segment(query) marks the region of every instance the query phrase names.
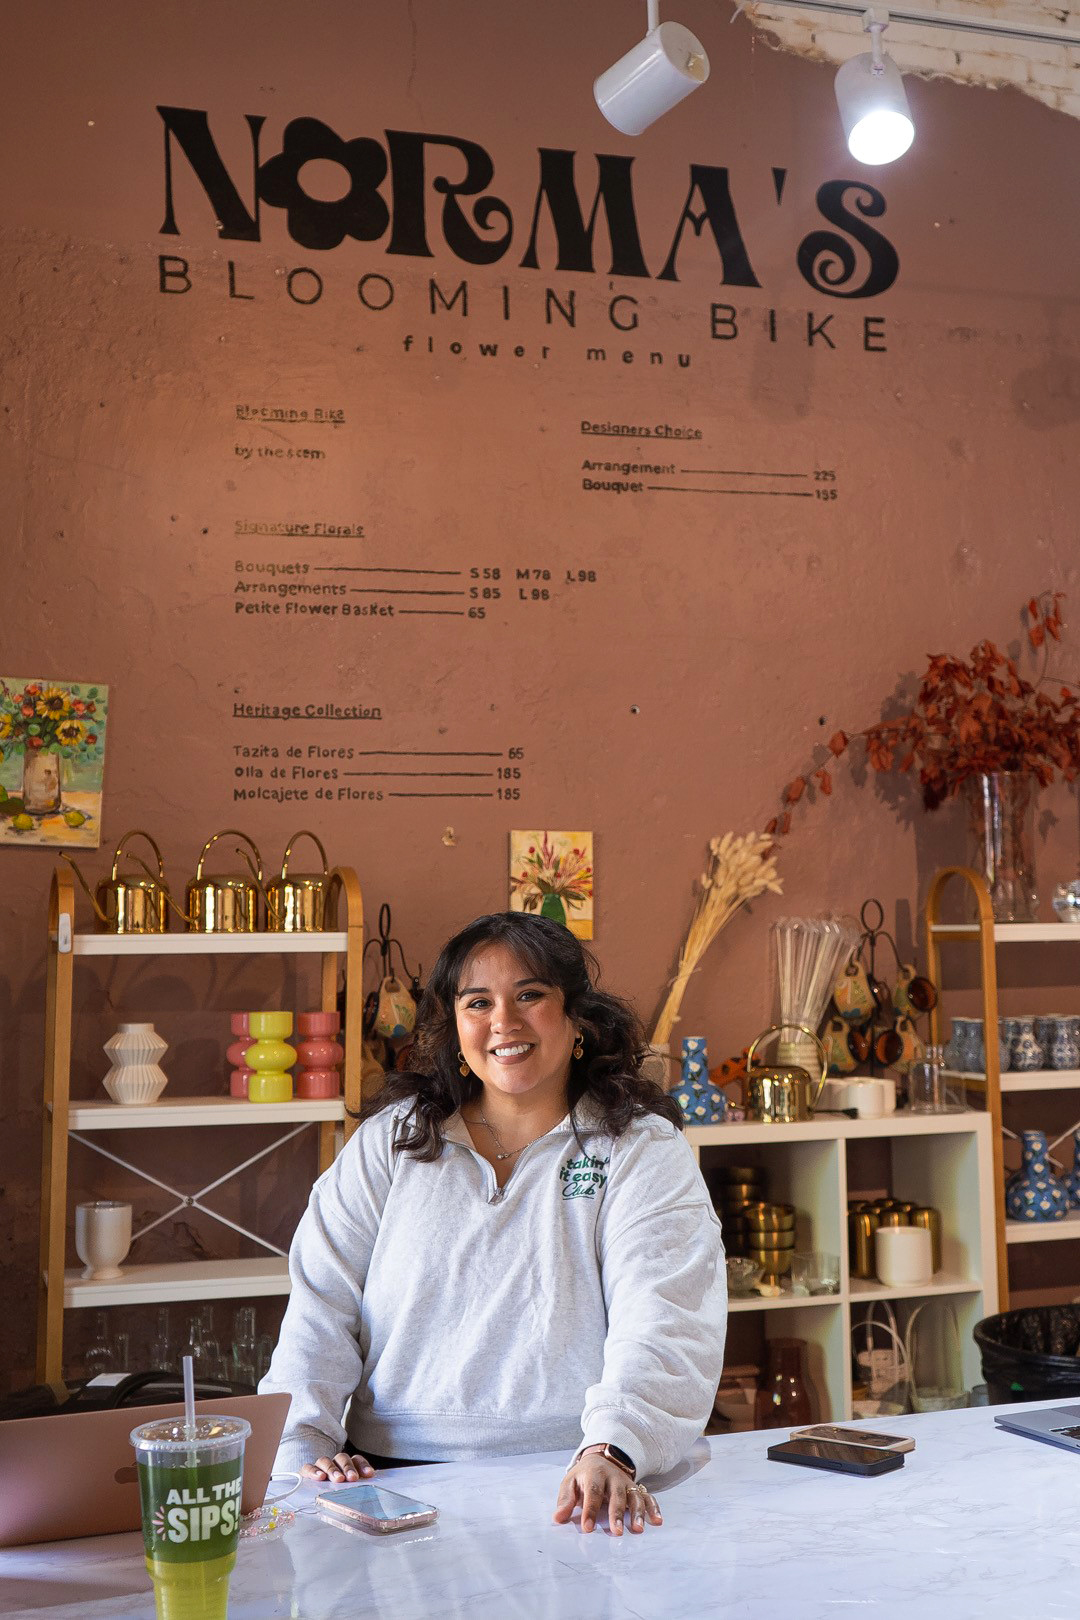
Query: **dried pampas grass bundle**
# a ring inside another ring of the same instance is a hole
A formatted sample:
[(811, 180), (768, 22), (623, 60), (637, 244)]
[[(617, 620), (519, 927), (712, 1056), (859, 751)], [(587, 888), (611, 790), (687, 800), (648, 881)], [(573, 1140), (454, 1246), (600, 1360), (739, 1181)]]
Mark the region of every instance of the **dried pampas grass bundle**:
[(763, 892), (782, 893), (782, 885), (777, 875), (774, 840), (769, 834), (749, 833), (740, 837), (729, 831), (723, 837), (710, 839), (708, 865), (702, 877), (695, 912), (680, 952), (679, 964), (651, 1037), (653, 1045), (667, 1044), (679, 1015), (682, 1000), (689, 980), (708, 948), (735, 914)]

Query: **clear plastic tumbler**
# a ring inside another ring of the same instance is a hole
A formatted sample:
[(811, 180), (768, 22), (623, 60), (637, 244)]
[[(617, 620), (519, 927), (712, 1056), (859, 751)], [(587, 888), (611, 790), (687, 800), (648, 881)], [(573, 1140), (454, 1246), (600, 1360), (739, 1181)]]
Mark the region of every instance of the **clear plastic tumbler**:
[(240, 1519), (244, 1452), (251, 1425), (242, 1419), (200, 1413), (189, 1437), (182, 1417), (161, 1418), (141, 1425), (130, 1433), (138, 1466), (146, 1565), (154, 1586), (157, 1620), (226, 1620), (229, 1580), (235, 1563)]

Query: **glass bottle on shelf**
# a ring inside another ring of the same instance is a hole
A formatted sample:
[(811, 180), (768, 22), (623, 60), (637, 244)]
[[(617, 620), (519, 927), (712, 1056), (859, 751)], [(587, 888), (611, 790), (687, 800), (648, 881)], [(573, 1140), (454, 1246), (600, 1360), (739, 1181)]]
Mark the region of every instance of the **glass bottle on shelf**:
[(113, 1338), (113, 1367), (116, 1372), (126, 1373), (130, 1371), (130, 1335), (125, 1329), (116, 1333)]
[(202, 1340), (206, 1356), (206, 1376), (213, 1379), (219, 1379), (226, 1375), (220, 1344), (214, 1331), (213, 1314), (213, 1305), (205, 1304), (201, 1310)]
[(108, 1336), (107, 1312), (99, 1310), (94, 1313), (94, 1337), (84, 1353), (85, 1376), (88, 1380), (113, 1369), (113, 1353)]
[(197, 1313), (190, 1319), (186, 1352), (192, 1359), (193, 1376), (197, 1379), (210, 1377), (207, 1348), (204, 1339), (203, 1321), (201, 1313)]
[(257, 1378), (260, 1382), (268, 1371), (274, 1348), (274, 1340), (269, 1334), (263, 1333), (258, 1339), (256, 1349), (256, 1366)]
[(150, 1347), (150, 1359), (152, 1368), (161, 1371), (174, 1371), (176, 1358), (170, 1339), (169, 1307), (163, 1305), (159, 1307), (155, 1334)]
[(766, 1369), (755, 1398), (754, 1427), (760, 1429), (790, 1427), (809, 1424), (812, 1419), (809, 1395), (804, 1382), (802, 1360), (803, 1342), (795, 1339), (775, 1339), (769, 1342)]
[(231, 1377), (236, 1382), (252, 1386), (257, 1382), (256, 1312), (254, 1306), (244, 1306), (234, 1312), (233, 1339), (231, 1350)]
[(943, 1047), (930, 1044), (926, 1049), (924, 1059), (912, 1065), (908, 1075), (909, 1104), (911, 1112), (924, 1114), (945, 1112), (947, 1107), (943, 1074), (944, 1062)]

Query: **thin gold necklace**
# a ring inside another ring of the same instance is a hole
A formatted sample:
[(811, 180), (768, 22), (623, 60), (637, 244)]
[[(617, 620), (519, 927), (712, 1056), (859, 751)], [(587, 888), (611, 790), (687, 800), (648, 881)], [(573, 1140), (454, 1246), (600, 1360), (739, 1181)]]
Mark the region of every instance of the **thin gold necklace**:
[(481, 1112), (479, 1116), (479, 1120), (493, 1137), (497, 1149), (495, 1157), (497, 1161), (503, 1161), (515, 1157), (543, 1136), (549, 1134), (549, 1130), (544, 1132), (514, 1150), (507, 1150), (496, 1130)]

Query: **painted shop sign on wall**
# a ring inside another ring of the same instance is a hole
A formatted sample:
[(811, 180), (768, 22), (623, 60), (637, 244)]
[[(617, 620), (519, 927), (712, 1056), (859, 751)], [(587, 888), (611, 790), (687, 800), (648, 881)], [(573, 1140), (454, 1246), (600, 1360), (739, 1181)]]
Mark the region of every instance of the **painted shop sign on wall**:
[[(263, 116), (245, 115), (252, 148), (246, 196), (224, 163), (203, 110), (159, 105), (164, 137), (164, 237), (183, 235), (174, 186), (174, 166), (182, 157), (213, 209), (218, 235), (224, 242), (262, 242), (265, 206), (282, 212), (288, 236), (301, 247), (325, 254), (346, 242), (383, 243), (386, 256), (429, 261), (444, 249), (464, 264), (670, 282), (680, 280), (680, 256), (694, 239), (713, 242), (721, 286), (734, 289), (762, 289), (751, 242), (741, 226), (728, 168), (690, 163), (682, 202), (657, 240), (641, 229), (630, 156), (595, 154), (596, 186), (588, 198), (572, 150), (538, 147), (535, 191), (522, 208), (495, 192), (495, 162), (483, 146), (464, 138), (398, 130), (385, 131), (385, 143), (367, 136), (345, 139), (317, 118), (295, 118), (285, 126), (280, 152), (264, 156)], [(899, 275), (899, 253), (877, 224), (887, 211), (884, 194), (863, 180), (833, 179), (819, 184), (814, 201), (823, 223), (792, 245), (794, 265), (813, 293), (833, 299), (860, 301), (890, 290)], [(511, 317), (511, 287), (471, 286), (467, 279), (447, 288), (431, 277), (422, 314), (472, 316), (478, 296), (486, 303), (480, 312), (507, 322)], [(394, 303), (399, 289), (389, 274), (369, 272), (360, 277), (351, 295), (367, 310), (381, 313)], [(303, 169), (314, 161), (337, 165), (347, 178), (347, 192), (333, 201), (317, 198), (303, 187)], [(158, 268), (159, 292), (178, 296), (195, 290), (198, 274), (185, 256), (161, 253)], [(322, 270), (300, 264), (284, 278), (287, 297), (300, 306), (320, 303), (327, 288)], [(577, 328), (576, 291), (546, 288), (543, 309), (545, 325)], [(711, 341), (733, 341), (741, 335), (741, 314), (731, 302), (712, 302), (706, 328)], [(606, 322), (619, 333), (638, 330), (638, 300), (622, 292), (607, 299)], [(799, 340), (821, 349), (837, 347), (833, 316), (808, 313)], [(876, 354), (885, 351), (884, 316), (862, 317), (853, 346)], [(259, 295), (235, 260), (227, 261), (228, 297), (250, 302)], [(784, 205), (787, 169), (771, 168), (774, 206)], [(781, 338), (777, 309), (768, 309), (762, 330), (771, 343)], [(600, 221), (609, 252), (600, 253)]]

